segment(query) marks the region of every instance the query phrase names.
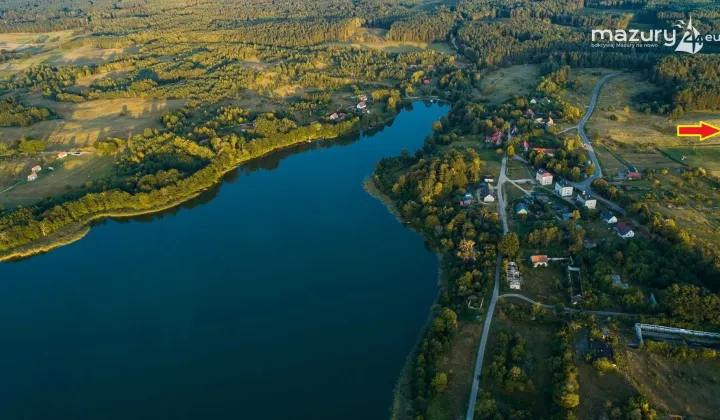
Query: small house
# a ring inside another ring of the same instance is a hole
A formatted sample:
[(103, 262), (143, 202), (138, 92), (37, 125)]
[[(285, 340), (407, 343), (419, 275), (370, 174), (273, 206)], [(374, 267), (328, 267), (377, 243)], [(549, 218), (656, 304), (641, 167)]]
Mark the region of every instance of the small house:
[(541, 124), (545, 123), (545, 120), (542, 118), (537, 118), (533, 121), (537, 124)]
[(559, 196), (564, 197), (568, 197), (572, 196), (573, 192), (573, 187), (563, 180), (560, 180), (555, 183), (555, 191)]
[(617, 223), (617, 218), (612, 213), (608, 211), (605, 211), (601, 213), (601, 221), (604, 223), (609, 224), (613, 224)]
[(464, 207), (467, 206), (471, 206), (474, 202), (472, 195), (473, 194), (467, 193), (461, 198), (460, 205)]
[(658, 304), (656, 299), (653, 293), (651, 293), (651, 295), (649, 299), (650, 303), (655, 306), (656, 305)]
[(431, 81), (428, 79), (424, 79), (423, 82), (423, 84), (427, 86), (428, 85), (430, 85)]
[(617, 233), (621, 238), (626, 239), (633, 238), (635, 234), (631, 228), (625, 224), (623, 223), (619, 223), (621, 224), (618, 224), (616, 228), (615, 227)]
[(521, 215), (527, 215), (528, 213), (528, 207), (523, 201), (517, 203), (515, 208), (516, 214)]
[(38, 178), (37, 173), (32, 173), (27, 176), (27, 181), (30, 182), (34, 181)]
[(334, 113), (329, 116), (330, 120), (337, 120), (339, 117), (340, 116), (336, 113)]
[(597, 204), (597, 200), (590, 194), (587, 193), (583, 191), (583, 192), (578, 193), (576, 200), (579, 204), (588, 209), (595, 209)]
[(642, 175), (640, 172), (628, 170), (627, 174), (626, 175), (628, 180), (637, 180), (642, 179)]
[(37, 165), (31, 168), (31, 170), (32, 173), (37, 173), (41, 171), (42, 170), (41, 166)]
[(364, 102), (368, 100), (368, 96), (365, 94), (361, 94), (358, 98), (360, 102)]
[(523, 144), (524, 151), (527, 152), (529, 149), (529, 143), (526, 141), (524, 141)]
[(482, 191), (480, 195), (484, 203), (492, 203), (496, 200), (491, 190), (487, 189)]
[(578, 294), (575, 295), (571, 297), (571, 301), (572, 305), (576, 305), (578, 303), (582, 301), (582, 295)]
[(537, 100), (534, 98), (532, 99), (531, 99), (530, 103), (533, 104), (537, 104)]
[(494, 177), (490, 175), (486, 175), (485, 177), (484, 175), (484, 182), (487, 183), (493, 183), (494, 181)]
[(553, 182), (553, 175), (549, 172), (542, 168), (537, 170), (536, 176), (536, 180), (542, 185), (551, 185)]
[(501, 131), (497, 131), (491, 136), (486, 136), (486, 139), (485, 139), (487, 143), (495, 143), (502, 142), (503, 133)]
[(543, 153), (549, 156), (553, 157), (557, 151), (557, 149), (545, 148), (533, 148), (533, 152), (534, 151), (537, 153)]
[(359, 110), (363, 110), (367, 108), (367, 106), (366, 102), (362, 101), (356, 105), (356, 108)]
[(619, 287), (624, 289), (628, 289), (628, 284), (623, 282), (620, 275), (610, 275), (613, 287)]
[(532, 109), (528, 109), (522, 114), (527, 118), (535, 118), (535, 114), (533, 110)]
[(62, 151), (64, 152), (59, 152), (57, 156), (58, 159), (62, 159), (68, 156), (67, 152)]
[(547, 267), (548, 263), (549, 260), (547, 255), (533, 255), (530, 260), (533, 265), (534, 268), (541, 266)]

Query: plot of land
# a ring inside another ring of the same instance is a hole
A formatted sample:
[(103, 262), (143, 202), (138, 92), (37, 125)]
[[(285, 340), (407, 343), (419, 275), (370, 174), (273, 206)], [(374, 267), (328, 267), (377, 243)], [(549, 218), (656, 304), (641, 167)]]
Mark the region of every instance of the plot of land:
[(616, 72), (616, 70), (601, 68), (594, 68), (590, 69), (572, 69), (570, 73), (570, 80), (575, 81), (576, 85), (574, 88), (564, 91), (561, 97), (565, 100), (570, 102), (582, 109), (589, 105), (594, 87), (603, 76)]
[(514, 95), (526, 95), (536, 88), (540, 81), (540, 66), (536, 65), (518, 65), (488, 73), (481, 81), (480, 86), (480, 91), (483, 101), (493, 104), (499, 104), (509, 99)]
[(708, 147), (700, 146), (694, 146), (692, 147), (684, 147), (663, 149), (665, 150), (662, 150), (678, 160), (682, 160), (683, 156), (687, 158), (683, 161), (692, 167), (701, 167), (711, 172), (715, 175), (720, 175), (720, 146), (712, 146)]
[(126, 139), (130, 136), (141, 132), (145, 128), (160, 128), (159, 118), (166, 109), (176, 109), (184, 105), (184, 100), (148, 100), (132, 98), (105, 100), (96, 100), (79, 103), (54, 102), (36, 95), (23, 101), (27, 104), (51, 108), (57, 112), (61, 119), (38, 122), (27, 128), (12, 127), (0, 129), (0, 141), (9, 142), (17, 140), (24, 135), (37, 139), (42, 139), (47, 142), (49, 150), (67, 150), (73, 147), (90, 147), (96, 140), (101, 140), (107, 137), (117, 137)]
[[(90, 154), (79, 156), (69, 156), (62, 160), (57, 160), (44, 166), (36, 181), (27, 182), (26, 177), (29, 172), (28, 167), (40, 163), (36, 160), (30, 159), (17, 162), (7, 172), (4, 163), (0, 172), (0, 192), (19, 182), (16, 186), (0, 195), (0, 204), (6, 207), (14, 207), (18, 205), (30, 205), (44, 198), (64, 194), (83, 187), (86, 182), (105, 177), (109, 174), (113, 164), (113, 157), (98, 157)], [(51, 165), (55, 171), (48, 170)]]
[[(652, 145), (664, 147), (675, 146), (685, 146), (700, 143), (696, 139), (676, 137), (676, 128), (677, 124), (696, 124), (701, 120), (716, 125), (720, 124), (720, 113), (689, 113), (679, 120), (669, 120), (663, 115), (648, 115), (633, 108), (633, 97), (640, 93), (659, 89), (649, 82), (639, 73), (629, 73), (620, 75), (608, 81), (599, 96), (597, 107), (587, 125), (587, 132), (591, 137), (597, 134), (622, 143), (645, 146)], [(720, 139), (711, 139), (702, 143), (720, 143)], [(609, 119), (613, 114), (617, 121)]]

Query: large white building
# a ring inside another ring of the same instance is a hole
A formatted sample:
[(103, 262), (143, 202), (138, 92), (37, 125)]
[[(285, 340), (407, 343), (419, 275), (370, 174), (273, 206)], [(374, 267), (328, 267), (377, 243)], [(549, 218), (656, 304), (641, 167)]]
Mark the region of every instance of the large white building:
[(553, 175), (544, 169), (543, 170), (542, 168), (537, 170), (536, 176), (536, 180), (542, 185), (551, 185), (553, 182)]
[(566, 181), (562, 180), (559, 180), (555, 185), (555, 192), (562, 197), (571, 197), (573, 193), (573, 187), (569, 185)]

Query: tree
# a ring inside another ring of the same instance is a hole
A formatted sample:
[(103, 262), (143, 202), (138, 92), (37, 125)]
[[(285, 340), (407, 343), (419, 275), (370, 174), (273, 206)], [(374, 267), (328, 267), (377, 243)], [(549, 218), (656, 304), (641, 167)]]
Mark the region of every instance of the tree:
[(515, 154), (515, 150), (513, 146), (511, 145), (510, 144), (507, 148), (507, 156), (509, 157), (513, 157)]
[(442, 372), (437, 372), (431, 381), (431, 385), (436, 393), (441, 393), (445, 391), (447, 387), (448, 382), (448, 378), (446, 373)]
[(518, 237), (515, 232), (510, 232), (504, 236), (498, 245), (498, 249), (499, 249), (501, 253), (513, 259), (518, 254), (520, 249), (520, 245)]
[(468, 239), (461, 239), (458, 248), (457, 256), (465, 261), (471, 260), (474, 261), (477, 257), (477, 252), (475, 248), (475, 241)]

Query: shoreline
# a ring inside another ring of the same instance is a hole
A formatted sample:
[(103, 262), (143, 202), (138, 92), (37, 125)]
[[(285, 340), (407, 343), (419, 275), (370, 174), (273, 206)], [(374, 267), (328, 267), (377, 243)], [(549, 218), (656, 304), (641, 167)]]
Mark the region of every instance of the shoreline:
[[(442, 288), (445, 276), (445, 271), (443, 268), (443, 257), (441, 253), (435, 252), (438, 263), (438, 279), (436, 296), (430, 309), (426, 323), (419, 331), (417, 340), (411, 349), (399, 374), (393, 392), (392, 402), (390, 408), (390, 420), (413, 420), (412, 400), (409, 396), (412, 382), (412, 363), (417, 356), (419, 347), (428, 328), (435, 318), (434, 313), (434, 309), (438, 302)], [(404, 227), (409, 228), (422, 236), (422, 233), (403, 222), (401, 218), (395, 202), (379, 190), (370, 176), (363, 183), (363, 187), (367, 193), (385, 205), (386, 208)]]
[[(280, 150), (296, 146), (307, 141), (316, 141), (321, 139), (310, 140), (306, 139), (296, 141), (290, 144), (276, 147), (259, 156), (239, 162), (221, 173), (212, 184), (193, 193), (166, 204), (143, 210), (134, 210), (99, 213), (81, 221), (69, 225), (49, 235), (41, 240), (21, 246), (12, 250), (0, 252), (0, 263), (28, 258), (40, 254), (45, 253), (57, 248), (71, 244), (81, 239), (89, 233), (92, 228), (89, 224), (100, 219), (132, 217), (156, 213), (170, 209), (182, 204), (198, 196), (211, 188), (217, 186), (224, 176), (230, 172), (238, 169), (242, 164), (265, 157)], [(357, 129), (329, 139), (335, 139), (347, 135), (360, 133), (388, 123), (396, 118), (400, 111), (391, 116), (382, 120), (371, 126), (365, 127), (361, 126)], [(418, 101), (410, 101), (411, 104)]]

